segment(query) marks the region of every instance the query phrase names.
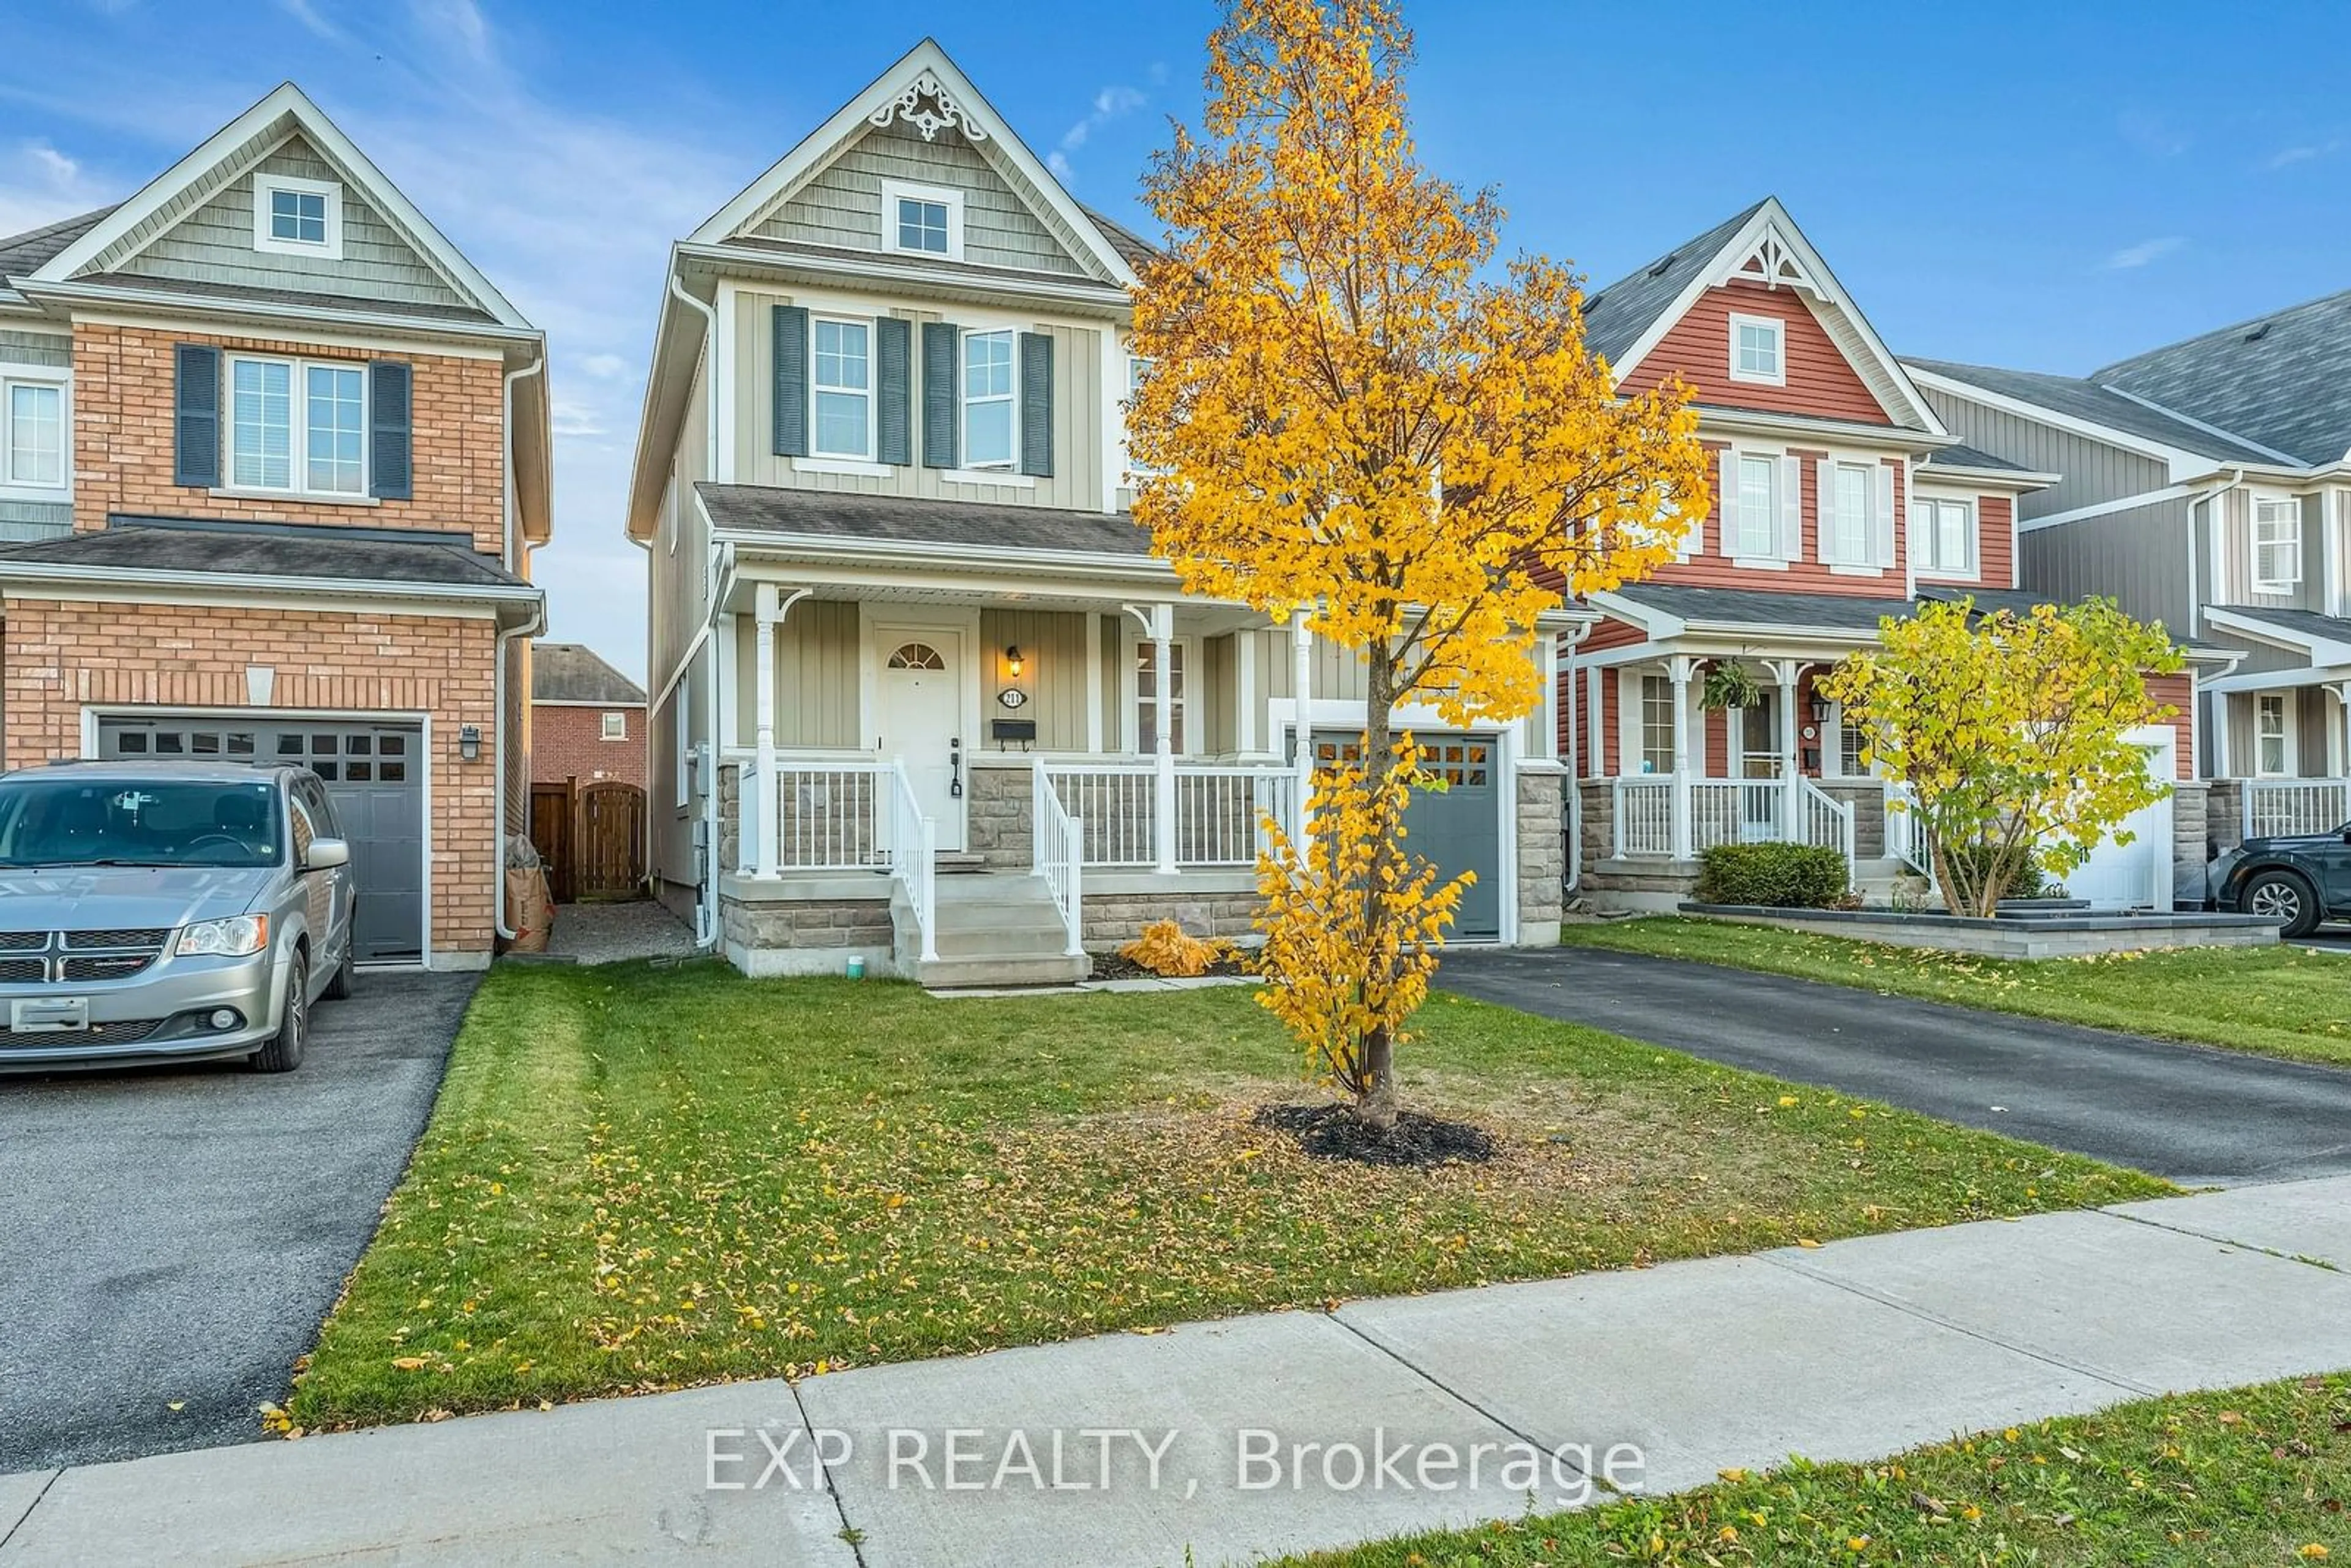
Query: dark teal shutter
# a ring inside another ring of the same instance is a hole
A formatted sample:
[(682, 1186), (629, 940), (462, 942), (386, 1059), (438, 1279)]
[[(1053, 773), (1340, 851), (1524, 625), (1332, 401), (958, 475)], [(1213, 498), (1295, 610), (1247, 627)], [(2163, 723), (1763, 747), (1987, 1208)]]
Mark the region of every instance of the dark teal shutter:
[(923, 464), (930, 468), (952, 468), (957, 466), (959, 329), (945, 322), (925, 322), (923, 329)]
[(1019, 339), (1019, 368), (1020, 407), (1019, 471), (1026, 476), (1050, 476), (1053, 472), (1053, 340), (1048, 334), (1022, 332)]
[(413, 498), (412, 380), (411, 366), (401, 361), (373, 361), (369, 367), (370, 495), (375, 498), (405, 500)]
[(875, 323), (875, 356), (877, 413), (877, 461), (886, 465), (904, 465), (912, 462), (911, 402), (912, 324), (902, 318), (880, 318)]
[(221, 474), (220, 394), (220, 351), (212, 346), (183, 343), (175, 346), (174, 455), (174, 484), (183, 486), (211, 488), (219, 485)]
[(805, 308), (779, 305), (772, 308), (773, 364), (773, 449), (776, 455), (808, 456), (810, 450), (810, 317)]

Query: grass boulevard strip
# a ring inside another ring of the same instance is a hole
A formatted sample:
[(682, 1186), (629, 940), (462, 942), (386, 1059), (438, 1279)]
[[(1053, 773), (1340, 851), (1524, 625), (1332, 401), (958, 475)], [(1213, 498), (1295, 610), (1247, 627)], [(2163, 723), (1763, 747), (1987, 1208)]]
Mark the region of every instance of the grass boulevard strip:
[(2341, 1067), (2351, 1067), (2351, 956), (2288, 945), (2259, 949), (2191, 949), (2021, 962), (1938, 953), (1722, 921), (1656, 917), (1569, 925), (1562, 943), (1731, 967), (1908, 997)]
[(1250, 1124), (1259, 1105), (1304, 1095), (1289, 1043), (1246, 990), (947, 1001), (878, 981), (753, 981), (705, 964), (496, 969), (484, 985), (455, 1047), (437, 1111), (373, 1242), (298, 1379), (285, 1422), (314, 1430), (935, 1356), (1364, 1297), (1439, 1290), (2126, 1200), (2169, 1191), (2153, 1177), (1447, 995), (1433, 999), (1405, 1053), (1406, 1103), (1477, 1120), (1502, 1144), (1492, 1163), (1405, 1172), (1308, 1158), (1287, 1135)]
[(1518, 1568), (1604, 1563), (1804, 1565), (1879, 1562), (2066, 1565), (2160, 1564), (2217, 1568), (2351, 1559), (2351, 1377), (2334, 1375), (2123, 1405), (2097, 1414), (1992, 1431), (1867, 1465), (1792, 1465), (1761, 1476), (1730, 1470), (1717, 1485), (1673, 1497), (1637, 1500), (1286, 1561), (1277, 1568)]

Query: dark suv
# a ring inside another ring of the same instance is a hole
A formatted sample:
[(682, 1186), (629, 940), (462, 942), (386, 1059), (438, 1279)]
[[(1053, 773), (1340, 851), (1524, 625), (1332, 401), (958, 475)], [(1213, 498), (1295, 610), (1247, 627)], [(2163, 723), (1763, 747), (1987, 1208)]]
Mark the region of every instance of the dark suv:
[(2351, 823), (2326, 833), (2250, 840), (2225, 852), (2211, 865), (2211, 887), (2218, 909), (2277, 919), (2284, 936), (2305, 936), (2325, 919), (2351, 920)]

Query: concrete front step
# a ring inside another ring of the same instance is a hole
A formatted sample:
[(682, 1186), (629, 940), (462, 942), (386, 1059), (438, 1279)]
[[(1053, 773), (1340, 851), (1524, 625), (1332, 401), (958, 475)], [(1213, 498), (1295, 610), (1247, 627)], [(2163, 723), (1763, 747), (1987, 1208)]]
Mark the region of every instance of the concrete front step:
[(1089, 956), (1056, 954), (1046, 956), (1014, 956), (1003, 955), (917, 960), (909, 967), (918, 983), (934, 989), (1068, 985), (1089, 977), (1092, 965)]

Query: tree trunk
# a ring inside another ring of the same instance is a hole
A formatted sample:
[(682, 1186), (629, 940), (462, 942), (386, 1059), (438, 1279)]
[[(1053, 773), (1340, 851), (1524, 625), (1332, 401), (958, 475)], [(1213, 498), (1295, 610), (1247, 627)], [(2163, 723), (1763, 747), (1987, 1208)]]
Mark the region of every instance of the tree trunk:
[[(1375, 641), (1366, 647), (1367, 688), (1363, 754), (1365, 785), (1374, 804), (1367, 820), (1374, 837), (1374, 857), (1364, 890), (1366, 934), (1375, 936), (1389, 914), (1380, 894), (1387, 865), (1396, 852), (1395, 824), (1387, 820), (1379, 789), (1393, 763), (1392, 709), (1395, 699), (1394, 653), (1384, 643)], [(1393, 1040), (1388, 1028), (1376, 1026), (1362, 1041), (1356, 1114), (1367, 1125), (1384, 1133), (1394, 1127), (1399, 1109), (1393, 1080)], [(1383, 988), (1396, 983), (1394, 970), (1384, 975), (1366, 974), (1367, 985)]]

